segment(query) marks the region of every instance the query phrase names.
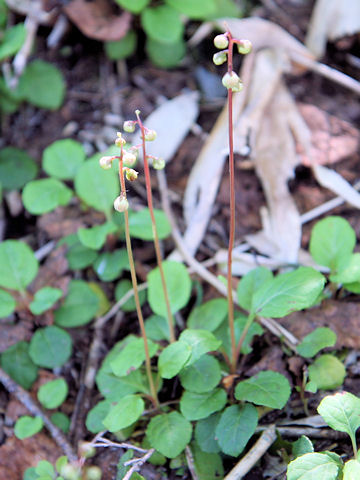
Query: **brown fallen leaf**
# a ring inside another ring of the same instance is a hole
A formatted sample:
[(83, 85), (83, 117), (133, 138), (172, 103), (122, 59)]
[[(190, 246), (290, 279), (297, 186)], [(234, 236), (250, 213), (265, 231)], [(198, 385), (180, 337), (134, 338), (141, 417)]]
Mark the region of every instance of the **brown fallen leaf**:
[(31, 323), (24, 321), (20, 321), (17, 323), (7, 322), (1, 321), (0, 324), (1, 333), (0, 338), (0, 353), (1, 353), (13, 345), (20, 341), (28, 341), (31, 339), (32, 331), (32, 327)]
[(65, 209), (60, 207), (55, 210), (55, 211), (42, 215), (39, 219), (37, 223), (38, 228), (43, 231), (48, 235), (50, 239), (58, 239), (68, 235), (73, 234), (77, 232), (79, 228), (85, 228), (86, 226), (83, 220), (75, 217), (71, 217), (65, 214)]
[(125, 36), (129, 29), (130, 23), (132, 16), (129, 12), (125, 11), (119, 15), (114, 15), (112, 8), (111, 3), (106, 0), (94, 0), (90, 2), (85, 0), (72, 0), (64, 6), (64, 12), (69, 18), (79, 29), (82, 33), (90, 38), (102, 41), (115, 41), (119, 40)]
[(291, 378), (287, 370), (284, 358), (284, 353), (282, 349), (278, 346), (273, 346), (263, 352), (260, 360), (256, 363), (248, 370), (246, 370), (246, 376), (252, 376), (257, 374), (265, 370), (270, 370), (282, 373), (284, 375), (291, 381)]
[(65, 294), (67, 291), (67, 287), (71, 277), (64, 276), (68, 269), (68, 262), (65, 255), (67, 250), (65, 245), (52, 251), (45, 261), (43, 265), (40, 267), (39, 272), (35, 280), (31, 286), (31, 290), (34, 292), (45, 286), (50, 286), (60, 288)]

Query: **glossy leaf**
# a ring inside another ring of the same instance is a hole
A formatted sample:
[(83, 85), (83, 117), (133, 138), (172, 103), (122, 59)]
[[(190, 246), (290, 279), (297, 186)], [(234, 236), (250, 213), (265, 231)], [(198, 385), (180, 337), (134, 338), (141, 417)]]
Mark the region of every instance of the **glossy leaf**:
[(126, 249), (118, 249), (112, 252), (105, 252), (98, 256), (93, 265), (95, 271), (99, 277), (102, 281), (107, 282), (112, 281), (120, 277), (123, 271), (129, 269), (129, 262)]
[(167, 319), (161, 316), (155, 315), (151, 315), (145, 322), (145, 329), (147, 337), (154, 341), (158, 341), (165, 340), (170, 341), (170, 337), (169, 326)]
[(129, 395), (122, 398), (116, 405), (112, 406), (106, 417), (104, 418), (103, 423), (107, 429), (111, 432), (115, 432), (131, 425), (141, 416), (144, 410), (145, 404), (141, 397), (134, 395)]
[(66, 382), (63, 378), (59, 378), (48, 382), (40, 386), (37, 394), (39, 402), (47, 409), (53, 409), (59, 407), (63, 403), (67, 396), (68, 392), (68, 386)]
[(332, 480), (336, 480), (337, 478), (339, 467), (335, 461), (328, 455), (321, 453), (308, 453), (301, 456), (292, 461), (288, 466), (287, 475), (287, 480), (317, 480), (321, 479)]
[(32, 215), (40, 215), (51, 211), (58, 207), (67, 205), (70, 201), (73, 194), (71, 190), (60, 181), (54, 178), (46, 178), (32, 181), (26, 184), (22, 194), (22, 199), (25, 207)]
[(203, 393), (197, 393), (186, 391), (184, 392), (180, 401), (180, 409), (185, 418), (191, 421), (203, 419), (220, 410), (225, 406), (227, 399), (226, 392), (220, 387), (209, 392)]
[[(150, 214), (148, 208), (145, 208), (137, 212), (133, 212), (129, 215), (129, 219), (130, 235), (134, 238), (145, 240), (149, 240), (149, 241), (154, 239), (152, 230), (152, 226)], [(157, 231), (159, 239), (163, 239), (168, 237), (171, 232), (171, 226), (168, 220), (166, 214), (162, 210), (154, 209), (154, 214)]]
[(62, 329), (56, 326), (46, 326), (48, 327), (37, 329), (36, 331), (31, 339), (29, 353), (32, 360), (36, 365), (47, 368), (53, 368), (61, 366), (70, 358), (72, 347), (72, 340), (69, 334)]
[(180, 413), (173, 411), (172, 413), (159, 415), (151, 419), (147, 428), (146, 433), (152, 447), (164, 455), (169, 458), (174, 458), (182, 452), (190, 441), (192, 432), (192, 428), (191, 423), (184, 418)]
[(30, 389), (37, 378), (38, 374), (38, 368), (33, 362), (29, 354), (29, 344), (24, 341), (20, 341), (10, 347), (3, 352), (1, 356), (1, 366), (6, 373), (16, 382), (26, 389)]
[(196, 441), (204, 452), (212, 453), (216, 453), (220, 451), (220, 448), (215, 435), (216, 428), (221, 416), (221, 411), (216, 413), (208, 417), (198, 421), (195, 428), (195, 437)]
[(0, 182), (4, 190), (14, 190), (23, 188), (25, 184), (35, 178), (37, 171), (37, 166), (34, 160), (23, 150), (13, 147), (7, 147), (0, 150)]
[(218, 328), (224, 320), (227, 314), (228, 308), (226, 299), (220, 298), (215, 298), (204, 303), (196, 307), (192, 310), (190, 314), (187, 322), (187, 326), (192, 329), (199, 329), (208, 330), (212, 332)]
[[(137, 338), (130, 341), (121, 351), (110, 363), (111, 368), (114, 374), (120, 377), (127, 375), (132, 371), (140, 367), (145, 360), (145, 355), (144, 342), (142, 338)], [(150, 340), (148, 340), (148, 344), (149, 352), (150, 357), (154, 356), (157, 351), (159, 346)]]
[(34, 300), (29, 304), (29, 308), (34, 315), (39, 315), (50, 309), (58, 300), (62, 297), (63, 293), (61, 289), (50, 287), (44, 287), (37, 291), (34, 296)]
[(145, 9), (142, 13), (141, 18), (141, 24), (148, 37), (154, 39), (155, 41), (167, 43), (173, 43), (179, 40), (183, 36), (184, 27), (178, 11), (167, 5), (161, 5), (159, 6)]
[(51, 416), (50, 418), (51, 422), (55, 425), (66, 434), (69, 431), (70, 427), (70, 420), (68, 416), (62, 412), (54, 412)]
[[(127, 292), (133, 288), (131, 281), (127, 279), (122, 279), (117, 285), (115, 289), (115, 297), (116, 301), (121, 300)], [(130, 296), (132, 297), (124, 303), (120, 308), (123, 311), (127, 312), (136, 311), (136, 307), (135, 303), (134, 296)], [(139, 293), (139, 300), (141, 307), (145, 303), (147, 296), (146, 290), (140, 290)]]
[(63, 139), (54, 142), (45, 149), (43, 155), (42, 164), (43, 168), (49, 176), (55, 177), (61, 180), (69, 180), (74, 178), (79, 168), (85, 160), (85, 152), (82, 144), (71, 139)]
[(267, 281), (273, 278), (272, 272), (264, 267), (259, 267), (252, 270), (243, 277), (240, 281), (237, 288), (237, 296), (240, 306), (246, 310), (250, 311), (253, 297), (255, 293), (260, 287), (263, 284)]
[(111, 407), (112, 403), (110, 400), (103, 400), (98, 403), (88, 412), (86, 420), (86, 427), (90, 432), (95, 434), (100, 432), (105, 429), (103, 422), (104, 419), (107, 415)]
[(318, 412), (329, 426), (335, 430), (348, 433), (350, 437), (355, 438), (356, 432), (360, 425), (360, 417), (359, 413), (360, 409), (360, 398), (348, 392), (343, 392), (328, 396), (323, 399), (318, 407)]
[(80, 228), (77, 233), (80, 241), (85, 247), (96, 250), (100, 249), (104, 244), (106, 240), (108, 234), (116, 232), (117, 227), (114, 223), (110, 222), (106, 222), (106, 223), (92, 227), (88, 228)]
[(23, 290), (30, 284), (37, 274), (38, 270), (38, 262), (33, 252), (29, 246), (22, 241), (12, 240), (7, 240), (0, 243), (0, 286), (15, 290)]
[(343, 480), (358, 480), (360, 477), (360, 462), (357, 460), (352, 459), (352, 460), (347, 461), (344, 466), (343, 473)]
[[(222, 343), (220, 350), (223, 350), (230, 358), (231, 354), (231, 344), (229, 327), (228, 322), (223, 322), (218, 329), (217, 328), (214, 332), (215, 337)], [(252, 350), (251, 344), (253, 340), (254, 336), (263, 334), (263, 329), (257, 322), (253, 322), (250, 327), (245, 337), (244, 343), (241, 349), (241, 353), (246, 354), (250, 353)], [(235, 320), (234, 324), (235, 328), (235, 336), (236, 342), (238, 342), (244, 329), (247, 319), (248, 318), (240, 314)]]
[(310, 381), (315, 383), (318, 389), (323, 389), (327, 390), (334, 389), (342, 385), (346, 375), (346, 371), (344, 366), (342, 362), (336, 357), (332, 355), (328, 354), (324, 354), (316, 359), (313, 364), (308, 367), (309, 377)]
[(26, 36), (26, 29), (23, 22), (8, 28), (4, 31), (1, 37), (0, 44), (0, 62), (12, 56), (18, 52), (23, 44), (25, 40)]
[(16, 437), (20, 439), (24, 439), (33, 436), (41, 430), (43, 426), (43, 420), (39, 417), (21, 416), (16, 422), (14, 429), (14, 433)]
[(84, 325), (90, 322), (94, 317), (97, 312), (99, 305), (99, 299), (90, 286), (85, 282), (81, 280), (71, 280), (68, 289), (68, 293), (63, 304), (55, 313), (54, 319), (56, 324), (63, 327), (76, 327)]
[(307, 453), (311, 453), (314, 452), (314, 448), (312, 443), (310, 439), (304, 435), (302, 435), (299, 439), (292, 443), (292, 453), (294, 457), (295, 458), (296, 458)]
[(215, 453), (208, 453), (201, 450), (198, 445), (194, 441), (190, 447), (193, 454), (195, 470), (197, 474), (199, 480), (216, 480), (224, 477), (224, 470), (221, 456)]
[(214, 337), (215, 336), (210, 332), (206, 330), (198, 330), (186, 329), (180, 334), (179, 340), (188, 344), (191, 348), (191, 355), (187, 361), (186, 366), (190, 366), (202, 357), (206, 353), (212, 351), (216, 351), (222, 343)]
[(221, 378), (221, 370), (219, 362), (215, 357), (208, 355), (203, 355), (202, 357), (190, 366), (181, 371), (180, 376), (180, 380), (182, 385), (186, 390), (197, 393), (202, 393), (211, 391), (217, 386)]
[(360, 253), (356, 253), (351, 255), (349, 261), (346, 265), (346, 267), (338, 271), (338, 273), (330, 275), (330, 280), (337, 283), (344, 284), (359, 282), (360, 280)]
[(330, 328), (326, 327), (319, 327), (309, 334), (305, 336), (297, 347), (297, 352), (302, 356), (306, 358), (310, 358), (315, 356), (318, 352), (324, 348), (334, 346), (336, 342), (336, 335)]
[(187, 342), (178, 341), (169, 345), (162, 351), (160, 355), (158, 364), (159, 372), (162, 378), (166, 378), (168, 379), (172, 378), (179, 373), (189, 358), (191, 354), (191, 346), (186, 343)]

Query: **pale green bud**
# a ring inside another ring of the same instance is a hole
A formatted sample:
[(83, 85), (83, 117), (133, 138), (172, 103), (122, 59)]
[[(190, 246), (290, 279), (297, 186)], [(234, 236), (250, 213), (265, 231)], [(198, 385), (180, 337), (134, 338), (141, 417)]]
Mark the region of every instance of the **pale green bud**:
[(136, 162), (137, 158), (135, 154), (128, 151), (124, 153), (123, 158), (124, 163), (130, 166), (134, 165)]
[(65, 464), (61, 469), (60, 473), (62, 477), (66, 480), (80, 480), (80, 469), (71, 464)]
[(165, 161), (164, 159), (160, 157), (160, 158), (155, 157), (154, 159), (153, 157), (152, 165), (154, 169), (160, 170), (164, 169), (165, 165)]
[(87, 459), (92, 457), (96, 454), (96, 450), (94, 446), (89, 442), (88, 442), (82, 441), (84, 442), (80, 442), (78, 449), (79, 451), (79, 455)]
[(223, 49), (227, 48), (229, 44), (227, 36), (223, 34), (219, 34), (221, 35), (217, 35), (214, 39), (214, 43), (215, 47), (219, 49)]
[(112, 166), (112, 164), (113, 160), (117, 157), (111, 156), (105, 156), (100, 158), (99, 163), (101, 167), (102, 168), (106, 170), (106, 169), (110, 169)]
[(117, 197), (114, 202), (114, 209), (119, 212), (121, 213), (126, 211), (129, 207), (129, 205), (128, 201), (124, 195), (121, 195)]
[(242, 90), (243, 89), (243, 85), (239, 77), (236, 73), (232, 71), (231, 73), (228, 72), (223, 76), (222, 81), (223, 85), (228, 89), (230, 89), (234, 92), (238, 92)]
[(246, 39), (242, 39), (241, 41), (240, 39), (240, 43), (237, 43), (238, 52), (244, 55), (250, 53), (252, 49), (252, 45), (251, 41)]
[(138, 172), (133, 169), (125, 167), (124, 169), (126, 177), (127, 180), (133, 182), (131, 181), (135, 181), (138, 177)]
[(135, 122), (133, 121), (125, 121), (123, 125), (123, 128), (125, 132), (129, 133), (133, 133), (135, 130)]
[(87, 468), (85, 474), (85, 480), (101, 480), (102, 474), (102, 472), (100, 468), (96, 466), (91, 466)]
[(154, 130), (150, 130), (150, 129), (146, 131), (145, 136), (145, 140), (148, 141), (154, 141), (156, 139), (157, 135), (156, 131)]
[(224, 52), (218, 52), (213, 55), (213, 63), (216, 65), (221, 65), (227, 61), (227, 54)]

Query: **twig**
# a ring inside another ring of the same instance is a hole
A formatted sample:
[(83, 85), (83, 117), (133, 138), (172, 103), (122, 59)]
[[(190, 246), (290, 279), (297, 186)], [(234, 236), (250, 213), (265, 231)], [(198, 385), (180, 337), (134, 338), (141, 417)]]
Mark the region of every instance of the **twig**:
[(275, 425), (271, 425), (263, 431), (260, 437), (254, 445), (248, 452), (236, 465), (229, 473), (223, 480), (238, 480), (244, 477), (264, 454), (274, 442), (276, 438), (276, 434)]
[(56, 244), (56, 242), (55, 241), (51, 241), (45, 244), (37, 250), (35, 252), (35, 256), (38, 261), (40, 261), (44, 259), (54, 248)]
[(107, 431), (102, 431), (97, 434), (94, 438), (91, 443), (92, 446), (96, 448), (101, 447), (113, 447), (117, 448), (130, 449), (144, 454), (149, 451), (147, 450), (124, 442), (120, 443), (117, 443), (110, 440), (103, 436), (106, 432)]
[(28, 392), (27, 392), (13, 380), (11, 378), (5, 371), (0, 368), (0, 381), (6, 389), (18, 399), (28, 410), (32, 415), (40, 417), (42, 419), (50, 434), (54, 440), (67, 456), (70, 462), (74, 462), (78, 459), (72, 447), (60, 429), (55, 426), (50, 420), (34, 402)]
[(12, 61), (15, 76), (11, 79), (11, 83), (9, 86), (12, 88), (16, 88), (18, 81), (24, 70), (26, 66), (29, 56), (31, 52), (36, 34), (39, 24), (39, 22), (37, 18), (30, 13), (25, 20), (24, 24), (26, 29), (26, 37), (24, 43), (14, 58), (13, 63)]
[[(284, 427), (280, 426), (276, 426), (276, 430), (284, 437), (297, 438), (303, 435), (313, 438), (320, 439), (335, 439), (348, 438), (347, 434), (342, 432), (332, 430), (328, 428), (301, 427), (296, 427), (286, 426)], [(264, 431), (268, 427), (264, 426), (260, 426), (256, 428), (256, 432)]]
[[(130, 462), (134, 465), (131, 467), (123, 478), (123, 480), (129, 480), (134, 472), (138, 471), (145, 462), (152, 456), (155, 451), (155, 449), (151, 449), (142, 457), (135, 460), (131, 460), (125, 463), (124, 465), (126, 466), (130, 464)], [(137, 461), (136, 462), (136, 463), (133, 462)]]
[(189, 446), (186, 446), (185, 451), (186, 458), (188, 467), (192, 478), (194, 480), (199, 480), (198, 476), (196, 472), (193, 455)]

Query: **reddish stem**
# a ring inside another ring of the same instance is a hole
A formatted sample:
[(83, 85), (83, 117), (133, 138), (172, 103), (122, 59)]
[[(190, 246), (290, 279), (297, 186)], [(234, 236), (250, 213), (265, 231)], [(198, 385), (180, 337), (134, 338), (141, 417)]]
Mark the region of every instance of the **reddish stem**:
[(147, 201), (151, 218), (153, 235), (154, 239), (154, 244), (157, 262), (159, 269), (164, 296), (167, 314), (170, 336), (170, 343), (175, 342), (174, 324), (172, 315), (167, 287), (163, 268), (161, 251), (160, 246), (154, 213), (153, 204), (151, 182), (150, 173), (146, 151), (145, 128), (141, 120), (138, 112), (136, 112), (139, 127), (141, 131), (142, 144), (142, 148), (144, 167), (147, 197)]

